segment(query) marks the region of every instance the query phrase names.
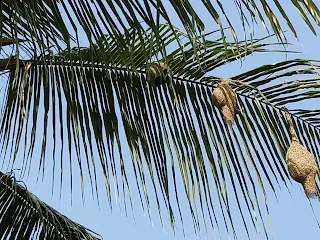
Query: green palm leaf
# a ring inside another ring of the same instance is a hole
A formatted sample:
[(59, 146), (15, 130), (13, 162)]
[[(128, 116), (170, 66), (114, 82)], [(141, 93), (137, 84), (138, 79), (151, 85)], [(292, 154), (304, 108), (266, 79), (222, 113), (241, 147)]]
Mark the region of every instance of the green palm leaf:
[[(256, 23), (261, 22), (267, 30), (271, 28), (273, 33), (281, 40), (286, 40), (283, 28), (288, 27), (294, 35), (299, 36), (291, 20), (297, 16), (288, 15), (278, 0), (240, 1), (234, 1), (234, 5), (217, 0), (213, 1), (202, 0), (197, 7), (189, 1), (170, 1), (165, 5), (160, 1), (151, 0), (139, 1), (132, 0), (123, 2), (119, 0), (115, 1), (73, 1), (37, 0), (31, 2), (20, 0), (5, 0), (0, 3), (0, 8), (3, 14), (0, 23), (2, 27), (1, 35), (18, 37), (22, 36), (34, 44), (41, 53), (51, 50), (58, 51), (62, 50), (65, 46), (69, 47), (75, 44), (79, 45), (79, 33), (85, 33), (89, 43), (94, 42), (106, 33), (111, 34), (119, 48), (125, 47), (121, 36), (122, 32), (129, 34), (127, 28), (135, 28), (139, 34), (143, 34), (146, 26), (151, 28), (157, 39), (161, 39), (158, 31), (160, 23), (168, 22), (172, 28), (172, 22), (176, 17), (187, 32), (187, 36), (196, 50), (198, 44), (194, 41), (201, 33), (212, 31), (211, 26), (215, 28), (219, 27), (223, 37), (225, 34), (224, 27), (230, 27), (233, 38), (237, 41), (237, 34), (234, 26), (236, 21), (241, 21), (244, 31)], [(316, 35), (316, 29), (315, 25), (319, 25), (320, 13), (318, 4), (311, 0), (291, 0), (289, 4), (299, 12), (302, 19), (311, 31)], [(239, 17), (232, 19), (228, 15), (230, 8), (238, 9)], [(209, 27), (203, 20), (204, 13), (208, 19)], [(287, 26), (280, 24), (284, 20)], [(205, 36), (202, 36), (201, 41), (205, 41)], [(142, 41), (141, 46), (148, 43)], [(35, 54), (31, 50), (29, 54)], [(66, 25), (66, 21), (71, 23)]]
[[(100, 39), (89, 48), (67, 50), (54, 56), (46, 55), (30, 60), (3, 60), (0, 69), (10, 71), (7, 95), (1, 127), (2, 153), (14, 159), (21, 150), (25, 159), (23, 169), (35, 158), (36, 145), (41, 147), (39, 172), (45, 173), (45, 160), (49, 150), (48, 143), (49, 133), (53, 138), (52, 154), (63, 158), (66, 145), (70, 166), (77, 162), (82, 183), (84, 171), (88, 171), (92, 191), (97, 193), (97, 168), (101, 167), (105, 177), (108, 200), (112, 205), (111, 186), (114, 182), (117, 196), (121, 188), (130, 197), (130, 185), (127, 175), (128, 164), (132, 165), (142, 205), (146, 211), (150, 211), (150, 193), (155, 193), (160, 218), (164, 206), (173, 227), (178, 218), (183, 219), (180, 207), (181, 195), (176, 188), (177, 180), (182, 181), (196, 231), (200, 228), (201, 216), (209, 215), (210, 222), (203, 216), (204, 221), (212, 226), (220, 225), (214, 216), (218, 212), (223, 213), (225, 228), (232, 233), (235, 229), (229, 203), (230, 197), (234, 196), (248, 234), (250, 225), (257, 229), (261, 220), (264, 232), (268, 235), (263, 215), (269, 214), (267, 202), (267, 187), (275, 192), (281, 183), (287, 184), (289, 176), (286, 169), (285, 154), (290, 141), (283, 115), (283, 105), (317, 97), (318, 85), (314, 84), (317, 80), (317, 61), (294, 59), (262, 66), (232, 78), (238, 80), (232, 85), (240, 97), (241, 114), (237, 117), (234, 128), (228, 127), (211, 101), (211, 94), (219, 78), (210, 76), (211, 71), (229, 62), (240, 60), (248, 54), (259, 52), (282, 52), (275, 48), (278, 43), (264, 43), (265, 38), (252, 40), (250, 44), (243, 42), (228, 42), (221, 38), (210, 40), (211, 35), (195, 49), (193, 43), (189, 41), (181, 31), (168, 25), (159, 25), (158, 36), (153, 35), (153, 29), (146, 29), (143, 34), (130, 28), (120, 36), (124, 48), (118, 48), (116, 37), (108, 35)], [(149, 86), (146, 77), (146, 69), (149, 63), (160, 59), (169, 66), (172, 81), (159, 87)], [(319, 128), (306, 118), (295, 123), (306, 147), (320, 160), (318, 151), (319, 141)], [(126, 151), (130, 152), (131, 162), (123, 157)], [(163, 39), (161, 48), (157, 40), (159, 35)], [(293, 78), (301, 78), (297, 87)], [(53, 125), (52, 131), (47, 130), (51, 120)], [(288, 94), (289, 98), (281, 99), (282, 93)], [(65, 170), (61, 169), (60, 185)], [(305, 130), (313, 134), (304, 137)], [(282, 78), (286, 79), (286, 84), (280, 83)], [(163, 49), (173, 49), (164, 54)], [(39, 130), (39, 121), (44, 123)], [(152, 190), (147, 184), (150, 179)], [(244, 220), (250, 216), (250, 222)], [(119, 139), (126, 138), (126, 143)], [(219, 202), (212, 202), (213, 197)], [(141, 42), (149, 43), (141, 46)]]
[(94, 235), (91, 231), (72, 221), (49, 206), (40, 200), (26, 189), (17, 183), (12, 175), (0, 173), (0, 201), (1, 207), (0, 211), (1, 221), (1, 228), (0, 237), (4, 239), (70, 239), (96, 240), (101, 239)]

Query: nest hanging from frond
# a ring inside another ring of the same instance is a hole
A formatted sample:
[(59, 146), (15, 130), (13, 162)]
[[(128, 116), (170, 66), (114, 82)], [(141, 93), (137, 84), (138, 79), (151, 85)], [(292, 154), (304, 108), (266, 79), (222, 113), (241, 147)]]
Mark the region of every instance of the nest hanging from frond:
[(288, 171), (291, 177), (296, 181), (302, 184), (305, 192), (308, 197), (320, 197), (318, 192), (315, 178), (317, 173), (317, 166), (315, 160), (312, 155), (299, 141), (296, 135), (291, 116), (287, 111), (286, 113), (286, 117), (289, 124), (292, 141), (286, 155), (286, 159), (287, 163)]
[(225, 79), (224, 78), (214, 90), (212, 94), (212, 100), (214, 105), (219, 108), (223, 115), (224, 119), (227, 124), (232, 125), (236, 114), (239, 113), (238, 106), (237, 107), (238, 103), (237, 95), (229, 85), (229, 80)]
[(156, 86), (160, 86), (161, 84), (166, 83), (168, 82), (170, 78), (169, 73), (169, 68), (164, 62), (160, 61), (156, 62), (154, 62), (148, 65), (147, 70), (147, 79), (150, 85)]

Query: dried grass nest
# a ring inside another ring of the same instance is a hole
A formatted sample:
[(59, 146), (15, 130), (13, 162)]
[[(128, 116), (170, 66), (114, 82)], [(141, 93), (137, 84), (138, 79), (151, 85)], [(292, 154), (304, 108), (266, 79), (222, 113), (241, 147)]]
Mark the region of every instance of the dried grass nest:
[(150, 63), (147, 67), (147, 79), (150, 85), (155, 86), (159, 86), (164, 83), (166, 83), (168, 82), (170, 78), (169, 73), (169, 68), (164, 62), (160, 61)]
[(309, 197), (319, 197), (319, 192), (318, 192), (315, 178), (317, 173), (317, 166), (315, 160), (312, 155), (299, 141), (296, 134), (291, 116), (287, 111), (286, 113), (286, 117), (289, 124), (292, 141), (288, 149), (286, 156), (286, 160), (289, 174), (294, 180), (302, 184), (306, 195)]
[(228, 125), (232, 125), (234, 121), (235, 117), (235, 115), (239, 113), (238, 106), (238, 100), (237, 95), (229, 85), (230, 79), (222, 79), (218, 85), (214, 90), (212, 94), (212, 100), (214, 105), (222, 112), (224, 120)]

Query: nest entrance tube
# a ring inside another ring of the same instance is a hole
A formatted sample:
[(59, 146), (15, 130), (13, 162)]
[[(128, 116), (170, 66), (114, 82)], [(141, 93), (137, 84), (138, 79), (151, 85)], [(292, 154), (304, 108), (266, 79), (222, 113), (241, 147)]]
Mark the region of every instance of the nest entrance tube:
[(212, 99), (213, 103), (222, 113), (223, 117), (225, 121), (228, 125), (232, 125), (234, 121), (235, 117), (235, 116), (239, 111), (237, 107), (238, 101), (237, 95), (230, 86), (229, 84), (230, 80), (226, 79), (222, 79), (218, 86), (214, 90), (212, 94)]
[(289, 124), (292, 141), (287, 152), (286, 156), (286, 160), (289, 174), (290, 174), (291, 178), (300, 183), (301, 183), (307, 196), (310, 197), (319, 197), (319, 192), (318, 192), (315, 178), (317, 174), (317, 166), (315, 160), (312, 155), (299, 141), (296, 134), (291, 116), (287, 111), (286, 118)]

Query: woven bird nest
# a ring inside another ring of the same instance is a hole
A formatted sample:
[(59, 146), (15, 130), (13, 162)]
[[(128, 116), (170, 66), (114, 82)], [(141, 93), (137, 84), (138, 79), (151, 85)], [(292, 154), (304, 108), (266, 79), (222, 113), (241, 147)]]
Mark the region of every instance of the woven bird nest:
[(149, 83), (150, 84), (154, 86), (158, 86), (169, 81), (170, 77), (169, 76), (169, 69), (167, 65), (161, 61), (157, 62), (154, 62), (148, 65), (147, 70), (147, 79)]
[(312, 155), (299, 141), (296, 135), (290, 113), (286, 113), (286, 117), (289, 123), (290, 128), (290, 132), (292, 139), (292, 141), (286, 155), (286, 159), (287, 163), (288, 171), (291, 177), (297, 182), (301, 183), (307, 196), (310, 197), (319, 196), (317, 189), (315, 178), (317, 173), (317, 166), (315, 160)]
[(214, 105), (219, 108), (223, 115), (224, 119), (227, 124), (232, 125), (234, 121), (235, 116), (239, 111), (237, 107), (237, 101), (238, 103), (237, 95), (229, 85), (229, 80), (225, 79), (224, 78), (214, 90), (212, 94), (212, 100)]

